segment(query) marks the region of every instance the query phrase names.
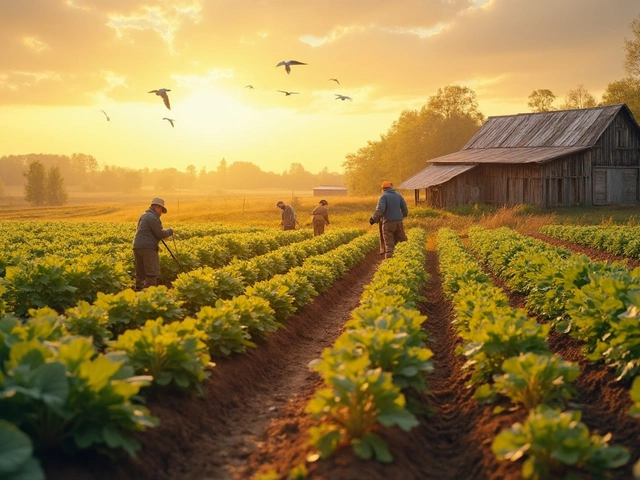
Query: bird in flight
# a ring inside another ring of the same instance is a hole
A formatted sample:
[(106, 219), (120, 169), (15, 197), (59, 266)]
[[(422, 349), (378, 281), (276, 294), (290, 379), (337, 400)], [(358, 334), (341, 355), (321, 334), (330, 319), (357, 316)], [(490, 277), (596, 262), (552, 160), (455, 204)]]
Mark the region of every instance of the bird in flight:
[(110, 118), (109, 117), (104, 110), (101, 110), (102, 112), (105, 116), (107, 121), (110, 121)]
[(286, 69), (287, 74), (289, 74), (291, 70), (291, 65), (308, 65), (305, 63), (294, 60), (288, 60), (286, 61), (282, 61), (277, 64), (276, 67), (283, 65), (285, 66), (285, 71)]
[(170, 105), (169, 99), (167, 93), (167, 92), (172, 91), (169, 89), (161, 88), (159, 89), (150, 91), (147, 93), (154, 93), (157, 95), (162, 97), (165, 105), (170, 111)]
[(334, 81), (338, 84), (340, 84), (340, 83), (337, 78), (331, 78), (327, 80), (330, 81)]
[(246, 85), (245, 88), (254, 89), (253, 85)]
[(172, 127), (174, 127), (174, 123), (172, 123), (176, 120), (172, 119), (169, 118), (165, 117), (164, 117), (163, 120), (166, 120), (170, 122), (168, 123), (170, 123)]
[(352, 98), (348, 96), (343, 95), (335, 94), (336, 96), (336, 100), (338, 100), (339, 99), (343, 101), (346, 100), (352, 101)]
[(293, 94), (298, 94), (301, 92), (293, 92), (277, 90), (277, 91), (285, 94), (285, 96), (289, 96)]

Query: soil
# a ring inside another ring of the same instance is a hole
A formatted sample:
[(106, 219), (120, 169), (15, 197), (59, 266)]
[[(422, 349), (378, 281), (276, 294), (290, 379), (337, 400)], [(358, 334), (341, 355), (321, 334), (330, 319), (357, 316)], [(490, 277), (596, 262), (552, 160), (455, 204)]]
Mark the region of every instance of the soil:
[[(309, 428), (317, 423), (303, 410), (322, 383), (320, 377), (308, 368), (309, 361), (319, 357), (323, 349), (332, 345), (358, 303), (364, 287), (369, 283), (381, 259), (377, 253), (371, 254), (330, 289), (288, 320), (286, 328), (272, 335), (255, 350), (217, 362), (205, 384), (206, 397), (197, 398), (164, 392), (147, 402), (152, 413), (160, 418), (160, 426), (137, 435), (142, 447), (136, 459), (113, 462), (94, 456), (48, 458), (42, 461), (49, 479), (81, 480), (132, 479), (239, 480), (258, 478), (265, 473), (275, 473), (274, 478), (285, 479), (295, 467), (304, 466), (308, 473), (305, 478), (320, 480), (404, 480), (421, 479), (508, 480), (521, 478), (521, 462), (498, 462), (490, 449), (492, 439), (502, 429), (527, 416), (523, 410), (492, 415), (493, 406), (478, 405), (466, 383), (469, 377), (462, 367), (464, 361), (454, 352), (460, 341), (451, 323), (453, 311), (442, 290), (437, 258), (431, 238), (427, 254), (427, 268), (430, 278), (420, 310), (427, 318), (423, 326), (429, 334), (428, 346), (434, 353), (434, 370), (427, 378), (431, 391), (416, 399), (429, 413), (420, 417), (420, 425), (408, 432), (395, 428), (378, 431), (389, 447), (395, 462), (386, 464), (358, 459), (348, 447), (341, 448), (328, 460), (308, 461), (315, 450), (307, 444)], [(607, 371), (585, 365), (581, 379), (579, 401), (585, 404), (584, 421), (592, 428), (615, 432), (613, 442), (631, 447), (633, 459), (639, 457), (640, 423), (625, 415), (631, 400), (608, 375)], [(632, 478), (628, 467), (615, 478)], [(572, 354), (580, 356), (579, 345), (570, 345)]]

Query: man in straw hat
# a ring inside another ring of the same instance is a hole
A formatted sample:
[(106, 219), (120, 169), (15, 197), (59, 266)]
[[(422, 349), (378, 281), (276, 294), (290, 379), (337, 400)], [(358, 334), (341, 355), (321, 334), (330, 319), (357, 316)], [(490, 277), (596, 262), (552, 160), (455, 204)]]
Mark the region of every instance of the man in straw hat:
[(381, 244), (384, 244), (384, 250), (385, 258), (392, 258), (396, 243), (406, 241), (407, 237), (404, 230), (403, 220), (408, 214), (408, 210), (406, 202), (402, 196), (393, 188), (392, 182), (388, 181), (383, 181), (381, 187), (383, 192), (380, 197), (375, 211), (369, 220), (370, 226), (382, 219), (381, 240)]
[(164, 200), (157, 197), (152, 200), (149, 208), (141, 216), (138, 221), (136, 233), (134, 238), (133, 247), (136, 275), (136, 289), (145, 288), (151, 286), (157, 286), (158, 277), (160, 276), (159, 247), (159, 243), (162, 239), (170, 237), (174, 233), (172, 229), (163, 230), (162, 223), (160, 218), (163, 213), (167, 213)]

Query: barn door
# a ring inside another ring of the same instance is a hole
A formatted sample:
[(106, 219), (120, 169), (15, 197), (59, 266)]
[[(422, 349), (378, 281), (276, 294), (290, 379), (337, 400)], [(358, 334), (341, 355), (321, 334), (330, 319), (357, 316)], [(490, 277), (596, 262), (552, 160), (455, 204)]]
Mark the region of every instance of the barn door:
[(608, 204), (609, 200), (607, 188), (607, 169), (594, 169), (594, 196), (593, 203), (597, 205)]
[(625, 169), (623, 171), (622, 188), (623, 186), (622, 198), (622, 202), (628, 204), (636, 203), (637, 199), (637, 170), (633, 169)]

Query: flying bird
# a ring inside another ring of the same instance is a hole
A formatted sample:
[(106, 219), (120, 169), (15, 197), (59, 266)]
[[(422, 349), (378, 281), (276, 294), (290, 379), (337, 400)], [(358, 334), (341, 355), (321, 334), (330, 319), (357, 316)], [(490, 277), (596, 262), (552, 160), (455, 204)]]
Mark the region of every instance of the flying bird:
[(158, 96), (162, 96), (165, 106), (170, 110), (170, 104), (167, 92), (172, 91), (169, 89), (161, 88), (159, 89), (150, 91), (147, 93), (154, 93)]
[(172, 119), (169, 118), (165, 117), (164, 117), (163, 120), (166, 120), (170, 122), (168, 123), (170, 123), (172, 127), (174, 127), (174, 123), (172, 123), (176, 120)]
[(247, 88), (254, 89), (253, 85), (246, 85), (245, 88)]
[(276, 67), (283, 65), (285, 66), (285, 71), (286, 69), (287, 74), (289, 74), (291, 70), (291, 65), (308, 65), (305, 63), (294, 60), (288, 60), (286, 61), (282, 61), (277, 64)]
[(346, 100), (352, 101), (352, 98), (348, 96), (343, 95), (335, 94), (336, 96), (336, 100), (338, 100), (339, 99), (343, 101)]
[(298, 94), (301, 92), (293, 92), (277, 90), (277, 91), (285, 94), (285, 96), (289, 96), (293, 94)]
[(110, 118), (109, 117), (104, 110), (101, 110), (102, 112), (105, 116), (107, 121), (110, 121)]
[(327, 80), (330, 81), (334, 81), (338, 84), (340, 84), (340, 83), (337, 78), (331, 78)]

